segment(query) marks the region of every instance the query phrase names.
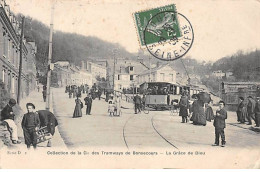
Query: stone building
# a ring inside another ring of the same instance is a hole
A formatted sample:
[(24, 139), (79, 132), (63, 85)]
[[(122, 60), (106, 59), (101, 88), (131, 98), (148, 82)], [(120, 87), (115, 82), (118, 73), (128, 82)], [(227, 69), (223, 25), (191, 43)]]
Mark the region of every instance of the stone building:
[[(20, 35), (21, 31), (19, 27), (19, 23), (16, 18), (14, 14), (11, 12), (9, 7), (4, 0), (0, 0), (0, 80), (4, 82), (5, 88), (8, 92), (13, 98), (17, 98), (18, 90), (18, 82), (20, 59)], [(23, 55), (22, 64), (21, 87), (21, 98), (23, 98), (29, 94), (31, 90), (35, 88), (36, 79), (35, 54), (34, 50), (36, 50), (35, 44), (27, 43), (26, 44), (26, 40), (23, 40), (22, 51)]]

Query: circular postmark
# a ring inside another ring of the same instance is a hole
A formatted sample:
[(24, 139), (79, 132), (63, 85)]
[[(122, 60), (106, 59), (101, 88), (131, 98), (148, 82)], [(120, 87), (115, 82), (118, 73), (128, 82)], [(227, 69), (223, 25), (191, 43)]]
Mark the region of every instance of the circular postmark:
[(189, 51), (192, 46), (194, 39), (194, 34), (192, 26), (188, 19), (183, 15), (179, 13), (172, 11), (165, 11), (156, 14), (148, 21), (144, 31), (144, 42), (146, 47), (150, 54), (157, 58), (161, 60), (170, 61), (178, 59), (182, 57)]

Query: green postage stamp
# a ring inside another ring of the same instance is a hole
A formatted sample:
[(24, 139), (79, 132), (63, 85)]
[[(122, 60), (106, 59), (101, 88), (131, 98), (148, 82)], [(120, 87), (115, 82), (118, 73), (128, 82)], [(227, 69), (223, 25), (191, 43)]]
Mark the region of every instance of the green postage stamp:
[[(167, 40), (169, 40), (173, 38), (173, 36), (178, 37), (182, 36), (181, 35), (181, 34), (177, 17), (177, 12), (176, 8), (174, 4), (166, 6), (157, 8), (145, 11), (140, 12), (136, 12), (134, 15), (136, 23), (139, 39), (141, 46), (147, 45), (158, 42), (162, 39)], [(144, 40), (144, 31), (148, 32)]]
[(177, 12), (176, 8), (177, 7), (173, 4), (165, 6), (156, 8), (139, 12), (134, 13), (134, 17), (136, 25), (137, 33), (139, 41), (141, 48), (146, 48), (150, 54), (159, 59), (168, 61), (175, 60), (179, 58), (184, 56), (190, 49), (193, 43), (194, 37), (193, 30), (191, 24), (187, 18), (183, 15)]

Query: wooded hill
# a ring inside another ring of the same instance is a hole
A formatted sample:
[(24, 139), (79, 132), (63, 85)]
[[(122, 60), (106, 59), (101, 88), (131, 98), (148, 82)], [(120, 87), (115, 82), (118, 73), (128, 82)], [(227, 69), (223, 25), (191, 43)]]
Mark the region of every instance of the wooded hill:
[[(80, 61), (98, 58), (103, 59), (113, 59), (113, 49), (117, 48), (117, 57), (135, 60), (142, 57), (147, 65), (149, 61), (149, 55), (140, 50), (137, 54), (130, 53), (118, 44), (110, 43), (95, 37), (87, 36), (56, 31), (53, 35), (53, 53), (52, 62), (61, 61), (65, 60), (80, 66)], [(186, 58), (182, 58), (182, 62), (178, 60), (169, 63), (175, 68), (177, 72), (186, 73), (183, 64), (186, 66), (188, 73), (193, 74), (193, 73), (201, 76), (205, 75), (209, 75), (216, 70), (221, 70), (224, 72), (229, 71), (233, 72), (236, 80), (239, 81), (260, 81), (259, 70), (260, 72), (260, 54), (259, 50), (248, 53), (244, 53), (240, 51), (229, 57), (222, 58), (214, 63), (199, 62), (191, 57)], [(37, 64), (37, 69), (40, 71), (46, 71), (47, 67), (48, 50), (49, 32), (49, 27), (36, 20), (26, 18), (25, 23), (25, 38), (29, 41), (35, 41), (37, 46), (37, 52), (36, 56)], [(165, 63), (151, 56), (151, 63), (155, 64), (158, 62)]]

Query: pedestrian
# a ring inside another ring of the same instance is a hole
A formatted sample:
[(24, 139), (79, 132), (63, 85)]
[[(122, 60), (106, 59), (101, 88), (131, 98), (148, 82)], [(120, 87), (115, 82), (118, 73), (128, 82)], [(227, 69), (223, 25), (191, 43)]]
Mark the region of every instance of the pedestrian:
[(181, 97), (179, 104), (180, 109), (179, 114), (179, 116), (182, 116), (182, 123), (187, 123), (188, 121), (188, 119), (187, 118), (189, 113), (188, 112), (188, 106), (189, 104), (187, 96), (186, 96), (184, 93)]
[(8, 125), (7, 124), (11, 137), (12, 143), (15, 144), (20, 144), (21, 142), (18, 138), (17, 128), (17, 124), (16, 126), (14, 119), (15, 115), (13, 112), (13, 109), (12, 108), (16, 105), (16, 101), (15, 100), (11, 98), (8, 103), (3, 109), (1, 112), (1, 121), (3, 121), (7, 123)]
[(145, 94), (143, 94), (142, 101), (142, 107), (143, 111), (145, 108), (145, 104), (146, 98)]
[(110, 117), (114, 116), (115, 109), (115, 105), (112, 100), (109, 100), (108, 103), (109, 103), (108, 106), (108, 113)]
[(73, 98), (75, 98), (77, 94), (77, 86), (73, 86)]
[(82, 87), (83, 94), (85, 94), (85, 86), (83, 84)]
[(167, 93), (167, 104), (169, 107), (170, 103), (170, 95), (171, 94)]
[(98, 95), (99, 101), (101, 99), (102, 91), (100, 87), (98, 90)]
[(206, 120), (210, 122), (212, 122), (210, 121), (214, 119), (214, 115), (212, 107), (212, 101), (210, 101), (210, 102), (205, 104), (205, 107), (206, 111), (205, 109)]
[(73, 97), (72, 96), (72, 90), (69, 90), (69, 98)]
[(252, 125), (252, 119), (255, 120), (255, 107), (256, 103), (254, 99), (253, 100), (252, 96), (248, 96), (247, 112), (248, 114), (248, 124), (246, 125)]
[(140, 113), (141, 113), (141, 98), (137, 93), (135, 97), (134, 95), (133, 101), (135, 106), (135, 114)]
[[(56, 118), (53, 113), (47, 110), (38, 110), (37, 112), (39, 115), (40, 123), (40, 127), (44, 127), (46, 126), (49, 133), (53, 136), (55, 132), (55, 128), (58, 124), (58, 122)], [(48, 139), (47, 147), (51, 147), (52, 145), (51, 138), (49, 141)]]
[(37, 89), (39, 93), (40, 88), (38, 84)]
[(225, 106), (225, 102), (223, 101), (219, 101), (219, 108), (216, 112), (216, 115), (214, 115), (214, 122), (213, 124), (215, 128), (215, 143), (211, 146), (218, 146), (219, 144), (219, 138), (221, 135), (221, 146), (224, 147), (225, 147), (226, 142), (225, 137), (224, 129), (226, 126), (225, 121), (227, 118), (227, 112), (224, 108)]
[(44, 102), (46, 102), (46, 99), (47, 93), (46, 89), (42, 91), (43, 97)]
[(115, 102), (114, 100), (115, 104), (117, 113), (117, 115), (120, 115), (121, 109), (121, 99), (119, 95), (116, 95), (115, 98)]
[(256, 100), (255, 115), (256, 127), (259, 127), (260, 123), (260, 97), (257, 97)]
[(198, 95), (194, 95), (194, 99), (195, 99), (193, 103), (192, 104), (192, 109), (191, 107), (192, 115), (192, 116), (190, 120), (193, 121), (194, 126), (195, 125), (201, 125), (206, 126), (206, 117), (204, 109), (204, 102), (200, 96), (202, 95), (196, 94)]
[(36, 132), (39, 130), (40, 122), (39, 116), (38, 113), (35, 113), (35, 105), (31, 103), (27, 103), (26, 105), (28, 113), (24, 114), (22, 121), (22, 128), (24, 133), (25, 145), (26, 143), (28, 150), (32, 144), (35, 150), (36, 149), (37, 141), (37, 136)]
[(76, 105), (75, 106), (73, 116), (73, 118), (82, 117), (82, 110), (81, 109), (83, 108), (83, 104), (79, 98), (78, 99), (78, 95), (77, 98), (75, 100)]
[(91, 115), (92, 100), (91, 94), (90, 92), (87, 96), (87, 97), (84, 98), (85, 104), (87, 106), (86, 109), (86, 115)]
[(239, 104), (237, 108), (237, 121), (241, 123), (245, 123), (245, 118), (247, 115), (247, 104), (243, 97), (239, 97)]

